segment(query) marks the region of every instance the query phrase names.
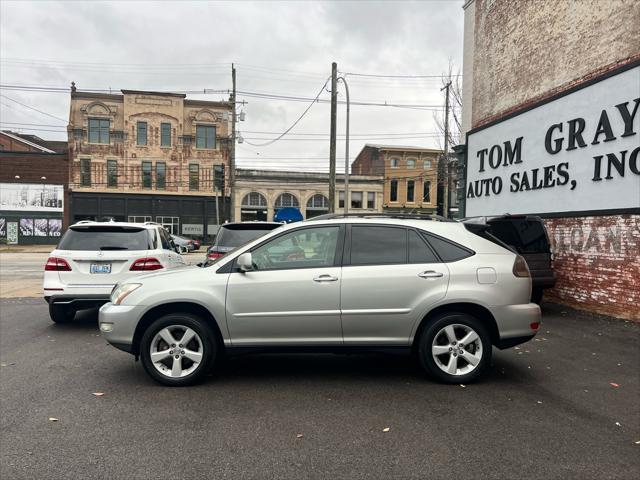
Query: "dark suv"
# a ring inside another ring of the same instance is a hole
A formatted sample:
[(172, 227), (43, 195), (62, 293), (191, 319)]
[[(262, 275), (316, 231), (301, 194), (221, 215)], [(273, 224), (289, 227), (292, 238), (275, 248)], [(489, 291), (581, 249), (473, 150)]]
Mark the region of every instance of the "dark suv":
[(492, 217), (470, 217), (462, 220), (470, 230), (484, 231), (494, 237), (525, 258), (531, 273), (532, 281), (532, 293), (531, 300), (536, 303), (541, 303), (544, 289), (555, 287), (556, 279), (552, 264), (553, 257), (548, 236), (542, 219), (536, 216), (516, 215), (504, 215)]

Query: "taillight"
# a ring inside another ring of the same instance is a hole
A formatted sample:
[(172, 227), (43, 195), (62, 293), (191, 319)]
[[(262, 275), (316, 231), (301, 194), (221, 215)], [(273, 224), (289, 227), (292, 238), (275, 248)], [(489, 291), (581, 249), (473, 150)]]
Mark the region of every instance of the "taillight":
[(516, 277), (530, 277), (530, 272), (527, 264), (525, 259), (521, 255), (517, 255), (513, 267), (513, 272)]
[(45, 271), (72, 271), (69, 265), (64, 259), (56, 257), (49, 257), (45, 265)]
[(223, 256), (225, 254), (218, 252), (211, 252), (206, 256), (211, 259), (216, 259)]
[(130, 271), (150, 271), (162, 269), (164, 268), (157, 258), (140, 258), (134, 262), (130, 268)]

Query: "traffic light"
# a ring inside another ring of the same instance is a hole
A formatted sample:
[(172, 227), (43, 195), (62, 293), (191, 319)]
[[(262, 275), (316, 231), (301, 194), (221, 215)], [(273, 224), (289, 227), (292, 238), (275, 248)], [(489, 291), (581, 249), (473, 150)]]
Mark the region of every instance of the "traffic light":
[(225, 164), (220, 164), (218, 165), (214, 165), (214, 188), (218, 191), (224, 194), (225, 188)]

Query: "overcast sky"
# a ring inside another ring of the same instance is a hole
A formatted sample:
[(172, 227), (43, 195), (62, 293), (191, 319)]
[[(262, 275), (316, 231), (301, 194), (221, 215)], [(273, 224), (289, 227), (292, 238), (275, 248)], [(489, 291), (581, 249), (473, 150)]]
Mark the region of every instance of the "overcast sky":
[[(462, 70), (463, 0), (404, 2), (395, 1), (319, 2), (34, 2), (1, 0), (0, 5), (0, 80), (3, 85), (67, 88), (73, 80), (79, 89), (138, 89), (168, 91), (231, 89), (231, 62), (236, 63), (238, 91), (315, 98), (330, 74), (332, 60), (337, 62), (339, 71), (347, 74), (352, 101), (427, 106), (418, 108), (405, 108), (352, 105), (350, 155), (353, 160), (365, 143), (438, 147), (433, 107), (444, 104), (440, 78), (404, 78), (362, 77), (351, 74), (402, 75), (442, 75), (451, 61), (455, 70)], [(274, 138), (294, 123), (310, 102), (258, 98), (240, 93), (237, 99), (245, 101), (246, 121), (238, 124), (245, 142), (236, 148), (239, 167), (281, 168), (301, 165), (303, 170), (326, 170), (328, 164), (330, 107), (325, 103), (315, 103), (289, 136), (268, 146), (252, 146)], [(2, 129), (19, 130), (49, 139), (65, 139), (69, 105), (69, 92), (36, 92), (4, 88), (0, 100)], [(344, 135), (345, 106), (338, 106), (338, 133)], [(191, 95), (187, 98), (228, 99), (228, 94)], [(344, 140), (338, 137), (338, 165), (344, 164)], [(28, 109), (15, 101), (34, 107), (43, 113)], [(339, 86), (340, 99), (344, 100), (344, 87)], [(330, 99), (326, 89), (319, 98)]]

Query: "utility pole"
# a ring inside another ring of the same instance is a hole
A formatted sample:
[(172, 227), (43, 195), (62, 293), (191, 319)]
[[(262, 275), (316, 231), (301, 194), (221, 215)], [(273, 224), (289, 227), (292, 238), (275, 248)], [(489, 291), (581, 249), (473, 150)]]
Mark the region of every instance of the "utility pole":
[[(335, 189), (336, 185), (336, 135), (337, 113), (337, 66), (336, 62), (332, 62), (331, 85), (331, 108), (330, 131), (330, 154), (329, 179), (329, 213), (335, 213), (336, 193)], [(345, 197), (345, 207), (347, 200)]]
[[(235, 203), (234, 199), (235, 181), (235, 155), (236, 133), (236, 72), (234, 64), (232, 62), (232, 94), (231, 98), (232, 108), (232, 131), (229, 164), (229, 188), (230, 198), (229, 209), (230, 207), (229, 216), (230, 221), (235, 221)], [(222, 193), (224, 199), (224, 190)]]
[[(345, 199), (344, 210), (344, 214), (347, 215), (349, 206), (347, 200), (349, 197), (349, 153), (350, 131), (350, 99), (348, 86), (345, 75), (338, 78), (344, 83), (346, 94), (346, 131), (345, 154), (344, 190)], [(367, 201), (363, 198), (363, 202)]]
[(444, 142), (444, 168), (439, 169), (439, 174), (441, 171), (445, 177), (440, 181), (444, 188), (443, 201), (443, 215), (445, 218), (449, 218), (449, 194), (450, 190), (449, 185), (450, 171), (449, 156), (448, 152), (449, 148), (449, 93), (451, 84), (450, 80), (441, 90), (446, 90), (445, 95), (445, 118), (444, 133), (445, 137)]

